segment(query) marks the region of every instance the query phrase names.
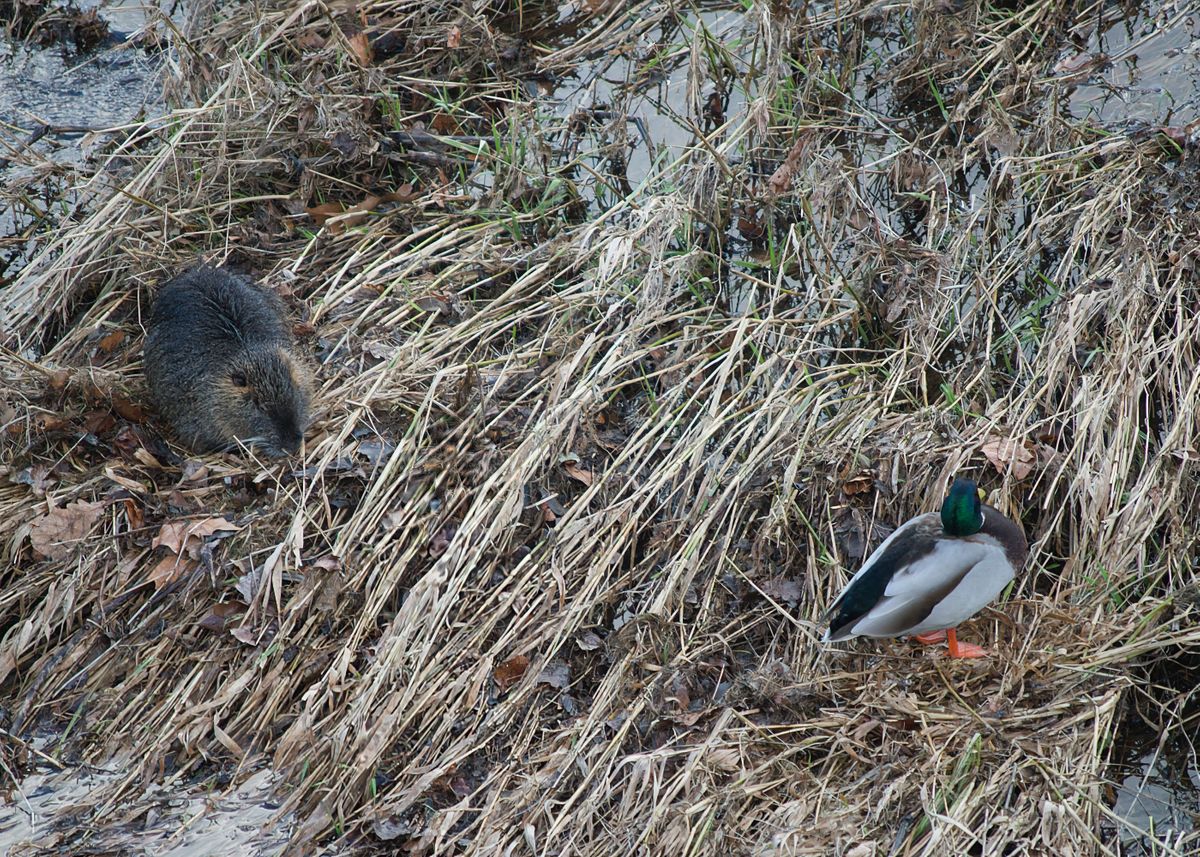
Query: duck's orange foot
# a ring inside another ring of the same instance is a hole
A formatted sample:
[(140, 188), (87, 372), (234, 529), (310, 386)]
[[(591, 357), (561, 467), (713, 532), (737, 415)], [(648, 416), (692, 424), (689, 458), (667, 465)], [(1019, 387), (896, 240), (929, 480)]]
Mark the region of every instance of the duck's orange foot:
[(947, 639), (947, 632), (944, 630), (938, 630), (915, 635), (913, 639), (922, 644), (927, 645), (941, 643)]
[(958, 643), (956, 636), (955, 629), (949, 629), (946, 633), (948, 644), (949, 656), (953, 658), (976, 658), (985, 657), (989, 654), (986, 649), (976, 645), (968, 643)]

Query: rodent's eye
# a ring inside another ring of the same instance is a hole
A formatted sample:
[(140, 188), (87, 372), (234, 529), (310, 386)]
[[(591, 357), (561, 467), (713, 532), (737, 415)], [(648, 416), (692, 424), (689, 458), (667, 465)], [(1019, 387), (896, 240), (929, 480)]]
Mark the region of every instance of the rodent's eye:
[(230, 379), (233, 385), (239, 387), (248, 387), (248, 382), (246, 376), (238, 371), (231, 374)]

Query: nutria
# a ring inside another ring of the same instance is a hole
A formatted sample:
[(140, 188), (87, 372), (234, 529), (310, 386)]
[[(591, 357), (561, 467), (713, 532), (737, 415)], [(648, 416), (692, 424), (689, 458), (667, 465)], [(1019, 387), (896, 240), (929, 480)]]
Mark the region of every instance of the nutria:
[(311, 383), (303, 362), (297, 357), (282, 301), (276, 295), (223, 268), (195, 267), (166, 283), (155, 298), (144, 349), (145, 373), (152, 402), (185, 442), (201, 450), (226, 450), (241, 444), (259, 444), (273, 455), (298, 451), (308, 416)]

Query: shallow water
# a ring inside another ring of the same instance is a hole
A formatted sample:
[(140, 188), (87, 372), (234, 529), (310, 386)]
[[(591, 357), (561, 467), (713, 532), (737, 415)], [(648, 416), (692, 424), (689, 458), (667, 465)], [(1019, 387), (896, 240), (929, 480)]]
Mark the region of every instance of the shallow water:
[[(110, 39), (85, 55), (64, 44), (42, 48), (0, 41), (0, 159), (0, 188), (10, 192), (0, 196), (0, 286), (25, 263), (29, 236), (52, 226), (53, 213), (71, 205), (77, 199), (72, 185), (75, 171), (85, 164), (89, 134), (131, 123), (141, 115), (158, 115), (164, 111), (159, 74), (163, 61), (161, 51), (148, 52), (125, 41), (164, 16), (157, 7), (134, 0), (110, 0), (100, 3), (83, 1), (83, 9), (96, 8), (109, 25)], [(35, 142), (31, 137), (45, 124), (55, 127)]]
[[(38, 124), (102, 129), (129, 123), (142, 111), (161, 112), (160, 55), (122, 42), (162, 15), (157, 8), (135, 0), (114, 0), (104, 4), (80, 4), (85, 8), (98, 8), (102, 17), (109, 23), (111, 39), (91, 53), (80, 55), (60, 44), (46, 48), (0, 43), (0, 89), (5, 95), (0, 101), (0, 122), (31, 132)], [(38, 150), (60, 163), (82, 160), (78, 145), (83, 131), (49, 135), (37, 144)], [(22, 170), (16, 164), (9, 170)]]
[[(540, 76), (534, 68), (524, 83), (527, 94), (538, 106), (538, 130), (550, 145), (564, 141), (574, 162), (583, 166), (576, 176), (589, 189), (584, 193), (589, 213), (595, 217), (645, 183), (651, 188), (668, 177), (671, 165), (696, 143), (698, 132), (708, 134), (721, 122), (710, 122), (705, 109), (711, 98), (720, 103), (723, 114), (736, 118), (744, 113), (745, 98), (740, 79), (730, 81), (729, 92), (716, 93), (712, 80), (704, 80), (693, 90), (689, 72), (693, 44), (703, 46), (707, 37), (727, 47), (735, 39), (752, 37), (753, 28), (742, 7), (725, 0), (703, 0), (682, 6), (651, 27), (648, 19), (633, 16), (619, 27), (621, 48), (581, 58), (571, 74), (555, 79)], [(537, 45), (539, 52), (562, 50), (589, 39), (596, 22), (595, 12), (586, 0), (561, 4), (556, 15), (536, 20), (515, 14), (497, 20), (498, 29)], [(493, 176), (485, 171), (472, 177), (477, 187), (490, 189)]]
[[(97, 799), (92, 793), (121, 778), (115, 769), (92, 771), (71, 770), (54, 773), (36, 773), (25, 778), (14, 791), (12, 803), (0, 806), (0, 854), (39, 853), (43, 848), (55, 853), (79, 853), (86, 844), (89, 853), (116, 853), (170, 857), (206, 857), (217, 854), (232, 857), (283, 853), (293, 827), (291, 815), (275, 821), (277, 803), (273, 801), (269, 771), (259, 771), (233, 789), (155, 788), (147, 796), (147, 811), (125, 824), (108, 825), (91, 836), (86, 823), (88, 809)], [(78, 810), (83, 821), (75, 826), (54, 819), (59, 814), (71, 815)]]
[[(698, 93), (689, 93), (688, 69), (690, 57), (687, 51), (672, 49), (660, 63), (654, 52), (670, 45), (677, 46), (691, 34), (702, 39), (704, 30), (725, 45), (737, 37), (753, 35), (741, 6), (709, 2), (696, 8), (680, 8), (680, 28), (669, 33), (657, 26), (649, 31), (630, 53), (581, 62), (575, 76), (550, 87), (543, 100), (564, 120), (578, 110), (610, 110), (629, 116), (629, 151), (626, 175), (632, 188), (663, 170), (695, 142), (695, 129), (702, 123), (691, 94), (702, 103), (713, 91), (712, 82), (705, 82)], [(744, 94), (736, 88), (728, 96), (725, 114), (736, 116), (745, 110)], [(568, 38), (574, 35), (565, 30), (561, 37)]]
[(1112, 811), (1123, 823), (1108, 826), (1122, 845), (1122, 853), (1128, 857), (1148, 857), (1164, 853), (1164, 846), (1176, 849), (1177, 853), (1200, 854), (1200, 760), (1194, 740), (1196, 720), (1200, 720), (1200, 708), (1185, 715), (1185, 723), (1171, 725), (1164, 736), (1136, 720), (1125, 726), (1112, 774), (1117, 783)]
[(1122, 127), (1140, 124), (1184, 126), (1200, 117), (1200, 6), (1184, 3), (1146, 4), (1134, 18), (1118, 14), (1122, 7), (1109, 7), (1105, 17), (1092, 31), (1083, 54), (1094, 57), (1103, 54), (1108, 60), (1069, 94), (1069, 112), (1077, 118), (1090, 118), (1105, 127)]

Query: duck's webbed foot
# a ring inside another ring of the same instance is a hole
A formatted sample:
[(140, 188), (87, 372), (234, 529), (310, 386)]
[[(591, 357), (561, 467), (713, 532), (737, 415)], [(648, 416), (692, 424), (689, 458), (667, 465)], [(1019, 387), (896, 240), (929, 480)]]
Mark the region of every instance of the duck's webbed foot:
[(944, 630), (937, 630), (915, 635), (912, 638), (923, 645), (928, 645), (940, 643), (946, 641), (948, 633)]
[(949, 656), (953, 658), (976, 658), (985, 657), (989, 654), (986, 649), (976, 645), (968, 643), (958, 643), (956, 636), (955, 629), (949, 629), (946, 633), (948, 644)]

